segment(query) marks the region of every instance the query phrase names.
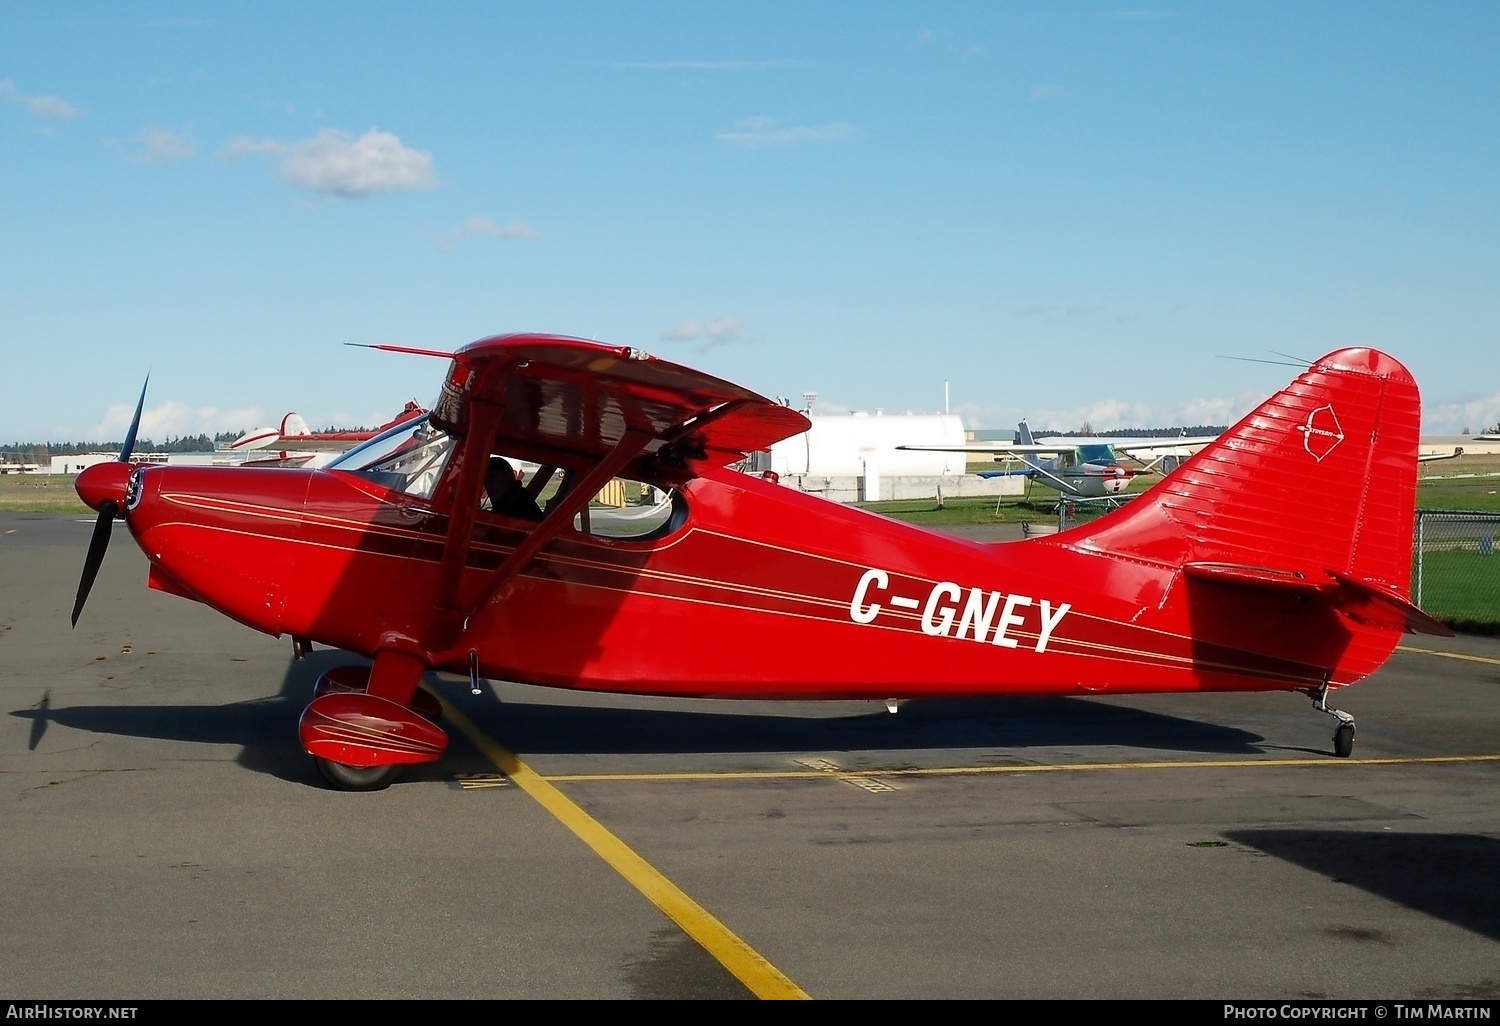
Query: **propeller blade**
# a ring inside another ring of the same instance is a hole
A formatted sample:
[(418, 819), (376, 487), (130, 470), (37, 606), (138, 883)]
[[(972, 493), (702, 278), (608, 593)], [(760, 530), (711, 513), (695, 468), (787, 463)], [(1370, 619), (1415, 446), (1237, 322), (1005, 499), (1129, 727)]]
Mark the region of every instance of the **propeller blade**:
[[(112, 522), (120, 514), (120, 504), (113, 499), (106, 498), (100, 502), (98, 515), (81, 575), (79, 586), (71, 616), (71, 622), (74, 629), (102, 564), (112, 533)], [(133, 452), (143, 411), (144, 400), (149, 382), (149, 372), (144, 382), (132, 420), (124, 440), (117, 462), (128, 463)]]
[(75, 627), (103, 560), (112, 532), (112, 523), (118, 511), (118, 506), (113, 500), (107, 499), (101, 503), (98, 516), (85, 561), (71, 618), (72, 625)]
[(133, 451), (142, 414), (144, 400), (149, 379), (148, 373), (141, 392), (131, 425), (128, 431), (118, 458), (118, 462), (128, 462)]

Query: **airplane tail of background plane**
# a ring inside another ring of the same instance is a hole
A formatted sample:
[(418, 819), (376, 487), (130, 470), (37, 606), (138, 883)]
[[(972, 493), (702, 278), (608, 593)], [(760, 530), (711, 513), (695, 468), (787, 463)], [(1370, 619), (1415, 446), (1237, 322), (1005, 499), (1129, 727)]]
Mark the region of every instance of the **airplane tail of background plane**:
[(1414, 378), (1396, 359), (1373, 349), (1353, 348), (1330, 353), (1143, 495), (1099, 521), (1048, 541), (1179, 568), (1188, 579), (1286, 598), (1294, 593), (1318, 600), (1361, 624), (1451, 634), (1409, 603), (1421, 401)]
[[(1030, 446), (1035, 444), (1033, 436), (1027, 422), (1024, 418), (1018, 423), (1017, 428), (1013, 435), (1013, 444), (1024, 446)], [(1023, 453), (1020, 457), (1021, 462), (1032, 470), (1027, 472), (1027, 476), (1035, 476), (1034, 471), (1041, 466), (1043, 461), (1035, 454)]]

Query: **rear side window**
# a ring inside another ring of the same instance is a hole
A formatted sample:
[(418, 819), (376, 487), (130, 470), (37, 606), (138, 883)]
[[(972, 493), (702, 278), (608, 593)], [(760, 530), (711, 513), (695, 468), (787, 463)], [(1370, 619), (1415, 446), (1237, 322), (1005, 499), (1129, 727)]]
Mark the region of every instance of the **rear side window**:
[(574, 517), (574, 529), (580, 533), (607, 539), (631, 541), (653, 540), (674, 533), (687, 519), (687, 503), (681, 493), (673, 489), (624, 478), (615, 478), (592, 498), (588, 506)]

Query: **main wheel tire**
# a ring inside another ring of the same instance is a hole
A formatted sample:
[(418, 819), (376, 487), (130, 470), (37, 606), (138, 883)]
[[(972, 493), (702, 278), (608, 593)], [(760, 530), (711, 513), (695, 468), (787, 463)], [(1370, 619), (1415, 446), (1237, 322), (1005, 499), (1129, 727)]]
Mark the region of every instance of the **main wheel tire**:
[(1346, 758), (1351, 755), (1354, 742), (1355, 728), (1353, 724), (1345, 723), (1338, 727), (1333, 738), (1334, 746), (1334, 753), (1337, 757)]
[(323, 778), (335, 788), (347, 791), (375, 791), (389, 787), (401, 769), (398, 764), (368, 767), (358, 767), (334, 762), (314, 755), (314, 761)]

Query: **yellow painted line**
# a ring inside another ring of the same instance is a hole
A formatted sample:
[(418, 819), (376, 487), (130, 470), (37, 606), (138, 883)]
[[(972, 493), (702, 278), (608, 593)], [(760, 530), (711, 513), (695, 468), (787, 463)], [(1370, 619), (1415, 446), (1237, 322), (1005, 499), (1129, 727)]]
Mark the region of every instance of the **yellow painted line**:
[(667, 878), (503, 746), (481, 731), (476, 725), (441, 695), (437, 695), (447, 719), (505, 774), (590, 847), (737, 978), (759, 999), (809, 999), (806, 993)]
[(556, 783), (652, 781), (661, 782), (711, 780), (828, 779), (915, 776), (948, 776), (1066, 772), (1179, 769), (1322, 767), (1445, 764), (1500, 762), (1500, 753), (1452, 756), (1368, 758), (1338, 758), (1331, 756), (1318, 758), (1211, 760), (1054, 764), (1035, 764), (998, 766), (885, 769), (873, 768), (861, 771), (746, 771), (675, 773), (562, 774), (546, 776), (547, 781)]
[(1460, 660), (1478, 662), (1493, 665), (1500, 665), (1500, 659), (1487, 657), (1404, 646), (1397, 646), (1396, 650), (1402, 652), (1429, 655)]

